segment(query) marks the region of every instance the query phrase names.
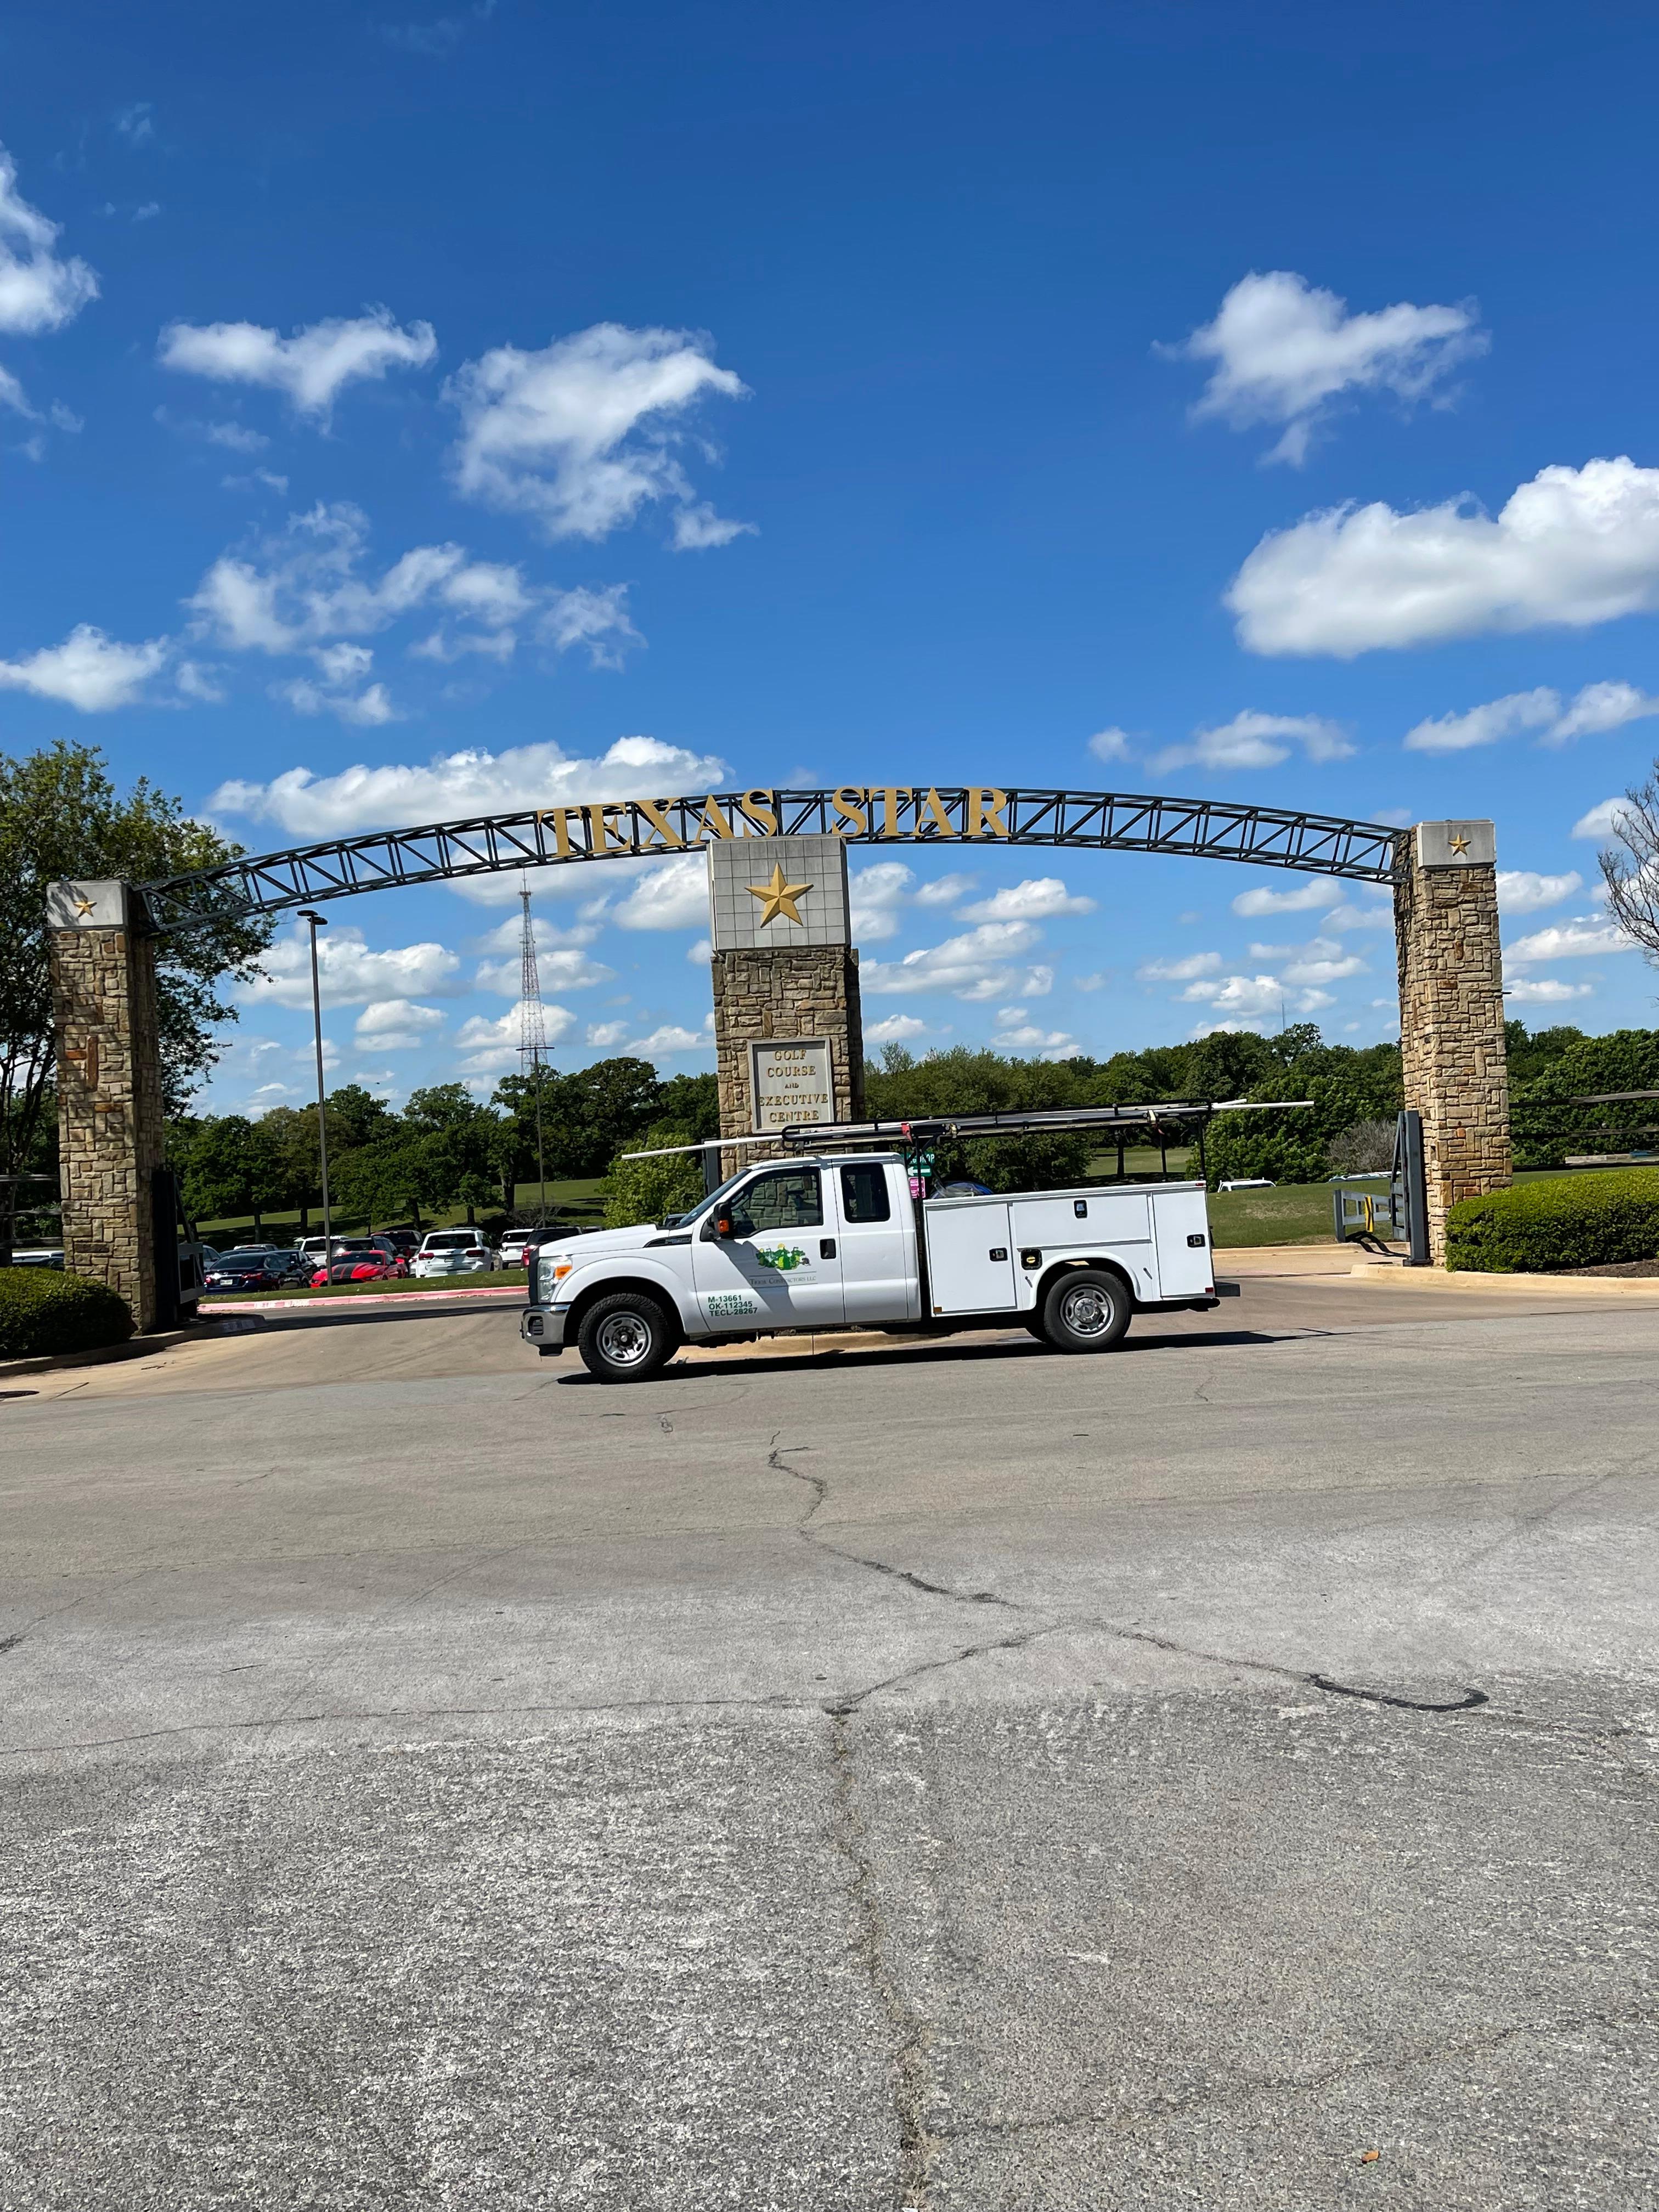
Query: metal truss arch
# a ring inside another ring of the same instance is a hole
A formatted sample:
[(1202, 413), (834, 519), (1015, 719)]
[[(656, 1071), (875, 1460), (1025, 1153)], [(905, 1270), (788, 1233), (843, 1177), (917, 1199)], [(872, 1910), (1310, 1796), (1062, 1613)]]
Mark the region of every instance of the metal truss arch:
[(448, 881), (500, 872), (684, 854), (720, 837), (832, 833), (858, 845), (924, 845), (950, 852), (1007, 845), (1217, 859), (1386, 885), (1395, 879), (1396, 830), (1388, 825), (1241, 804), (1155, 795), (995, 787), (841, 787), (836, 790), (763, 789), (539, 809), (319, 842), (139, 886), (155, 934), (171, 934), (224, 918), (270, 913), (398, 885)]

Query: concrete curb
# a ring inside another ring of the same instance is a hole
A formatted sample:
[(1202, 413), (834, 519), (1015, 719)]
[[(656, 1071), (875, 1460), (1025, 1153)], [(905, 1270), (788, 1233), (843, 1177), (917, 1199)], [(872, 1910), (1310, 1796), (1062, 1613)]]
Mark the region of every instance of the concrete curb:
[(388, 1307), (416, 1306), (432, 1300), (452, 1303), (459, 1298), (526, 1303), (527, 1289), (513, 1285), (497, 1285), (466, 1290), (349, 1294), (341, 1297), (305, 1297), (210, 1303), (203, 1301), (198, 1311), (223, 1318), (246, 1313), (325, 1311), (337, 1308), (353, 1311), (365, 1306)]
[(118, 1363), (156, 1354), (185, 1344), (199, 1341), (212, 1333), (195, 1328), (131, 1338), (124, 1343), (73, 1353), (37, 1356), (0, 1362), (0, 1377)]
[(1622, 1297), (1632, 1296), (1659, 1299), (1659, 1279), (1600, 1278), (1552, 1273), (1451, 1273), (1431, 1267), (1412, 1268), (1385, 1261), (1360, 1261), (1352, 1267), (1350, 1279), (1392, 1282), (1419, 1290), (1435, 1291), (1510, 1291), (1535, 1297), (1540, 1294)]

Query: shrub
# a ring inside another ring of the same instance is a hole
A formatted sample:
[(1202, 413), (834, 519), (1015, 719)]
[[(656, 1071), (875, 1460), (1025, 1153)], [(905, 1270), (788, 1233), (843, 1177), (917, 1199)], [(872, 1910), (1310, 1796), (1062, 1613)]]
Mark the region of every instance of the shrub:
[(133, 1333), (135, 1323), (125, 1301), (105, 1285), (49, 1268), (31, 1267), (0, 1268), (0, 1358), (23, 1358), (90, 1350), (125, 1341)]
[(1448, 1216), (1447, 1266), (1455, 1271), (1541, 1272), (1659, 1259), (1659, 1168), (1622, 1170), (1601, 1170), (1526, 1183), (1457, 1203)]

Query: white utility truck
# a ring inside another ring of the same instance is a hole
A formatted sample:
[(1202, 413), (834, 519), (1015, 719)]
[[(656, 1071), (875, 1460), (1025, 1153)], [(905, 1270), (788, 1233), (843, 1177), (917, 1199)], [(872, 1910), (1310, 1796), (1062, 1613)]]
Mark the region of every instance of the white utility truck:
[[(1117, 1344), (1135, 1312), (1209, 1310), (1218, 1303), (1202, 1182), (1130, 1182), (1018, 1194), (926, 1196), (920, 1145), (933, 1129), (953, 1137), (1034, 1123), (1049, 1130), (1105, 1121), (1108, 1109), (1091, 1115), (963, 1117), (949, 1123), (890, 1125), (903, 1149), (816, 1149), (747, 1164), (690, 1211), (665, 1221), (544, 1243), (532, 1257), (522, 1337), (547, 1357), (574, 1343), (588, 1370), (604, 1382), (647, 1380), (684, 1344), (742, 1340), (774, 1334), (867, 1328), (930, 1333), (1018, 1323), (1062, 1352), (1102, 1352)], [(786, 1131), (789, 1145), (821, 1138), (878, 1136), (882, 1124)]]

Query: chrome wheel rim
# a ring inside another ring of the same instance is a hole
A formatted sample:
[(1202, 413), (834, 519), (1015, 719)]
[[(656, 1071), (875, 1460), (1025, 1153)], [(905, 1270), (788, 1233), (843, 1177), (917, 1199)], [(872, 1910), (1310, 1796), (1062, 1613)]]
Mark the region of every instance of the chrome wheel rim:
[(621, 1313), (605, 1318), (598, 1332), (598, 1346), (603, 1357), (611, 1364), (624, 1368), (640, 1364), (648, 1354), (652, 1346), (652, 1333), (645, 1322), (635, 1314)]
[(1110, 1327), (1115, 1317), (1115, 1305), (1109, 1294), (1095, 1285), (1084, 1285), (1067, 1290), (1061, 1299), (1060, 1312), (1062, 1322), (1075, 1335), (1085, 1338), (1098, 1337)]

